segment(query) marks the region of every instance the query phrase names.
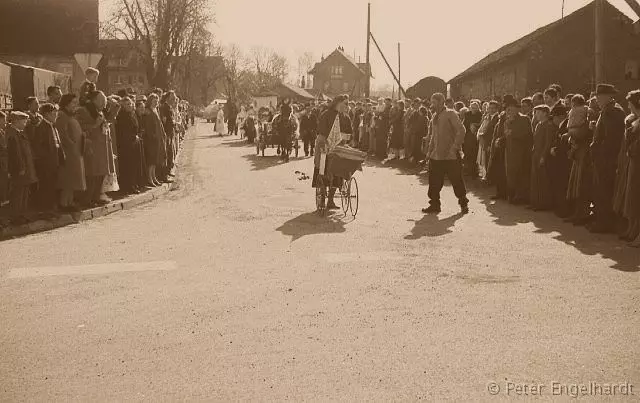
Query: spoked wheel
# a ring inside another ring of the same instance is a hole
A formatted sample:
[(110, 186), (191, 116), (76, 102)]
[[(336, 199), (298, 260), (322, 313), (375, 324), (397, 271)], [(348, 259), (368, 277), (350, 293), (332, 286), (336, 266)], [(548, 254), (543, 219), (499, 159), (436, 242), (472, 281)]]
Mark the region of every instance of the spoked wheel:
[(349, 206), (351, 214), (355, 218), (357, 214), (359, 206), (359, 198), (358, 185), (356, 179), (352, 177), (348, 182), (349, 184)]
[(341, 205), (343, 212), (345, 216), (349, 210), (350, 202), (350, 181), (348, 180), (344, 180), (342, 185), (340, 189), (339, 188), (341, 199)]

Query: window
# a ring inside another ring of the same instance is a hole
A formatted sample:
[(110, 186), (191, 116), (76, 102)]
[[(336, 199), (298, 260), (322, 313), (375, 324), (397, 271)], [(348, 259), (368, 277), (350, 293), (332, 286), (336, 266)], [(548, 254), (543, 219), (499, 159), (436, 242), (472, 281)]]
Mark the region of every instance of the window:
[(337, 66), (331, 66), (331, 75), (334, 77), (338, 77), (343, 75), (343, 66), (339, 65), (335, 65)]
[(128, 78), (128, 83), (129, 85), (133, 85), (134, 83), (134, 79), (132, 75), (129, 75)]
[(343, 90), (344, 92), (348, 92), (350, 90), (350, 86), (348, 82), (344, 82), (343, 85)]
[(639, 69), (640, 67), (638, 61), (632, 60), (628, 60), (625, 64), (625, 79), (628, 80), (636, 80), (640, 79), (640, 73)]

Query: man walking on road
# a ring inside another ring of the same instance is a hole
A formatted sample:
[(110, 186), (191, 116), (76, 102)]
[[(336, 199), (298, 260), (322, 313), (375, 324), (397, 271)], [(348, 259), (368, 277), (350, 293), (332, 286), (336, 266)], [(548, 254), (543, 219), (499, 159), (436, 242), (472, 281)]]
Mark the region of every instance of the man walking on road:
[(430, 207), (422, 209), (423, 213), (436, 214), (441, 211), (440, 192), (444, 184), (445, 175), (449, 178), (461, 208), (463, 214), (468, 213), (468, 200), (466, 196), (466, 190), (462, 174), (462, 162), (461, 149), (464, 143), (465, 129), (454, 109), (445, 108), (445, 98), (443, 94), (437, 93), (432, 95), (431, 100), (435, 113), (431, 123), (431, 136), (427, 153), (429, 160), (429, 187), (428, 194), (430, 201)]

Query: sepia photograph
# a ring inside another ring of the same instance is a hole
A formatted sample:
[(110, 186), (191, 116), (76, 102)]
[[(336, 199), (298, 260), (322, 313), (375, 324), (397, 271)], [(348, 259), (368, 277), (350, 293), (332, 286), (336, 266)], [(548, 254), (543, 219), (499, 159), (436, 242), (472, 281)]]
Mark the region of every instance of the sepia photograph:
[(345, 402), (640, 401), (640, 0), (0, 0), (0, 402)]

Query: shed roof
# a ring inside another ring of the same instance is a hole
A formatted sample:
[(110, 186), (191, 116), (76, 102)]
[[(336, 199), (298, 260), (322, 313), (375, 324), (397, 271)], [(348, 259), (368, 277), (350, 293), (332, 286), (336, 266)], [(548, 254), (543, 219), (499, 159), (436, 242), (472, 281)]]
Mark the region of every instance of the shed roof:
[[(312, 95), (304, 89), (296, 86), (284, 83), (282, 83), (278, 88), (273, 91), (277, 92), (277, 93), (282, 96), (295, 95), (293, 96), (304, 98), (309, 100), (314, 99), (314, 96)], [(285, 93), (289, 91), (289, 94)]]

